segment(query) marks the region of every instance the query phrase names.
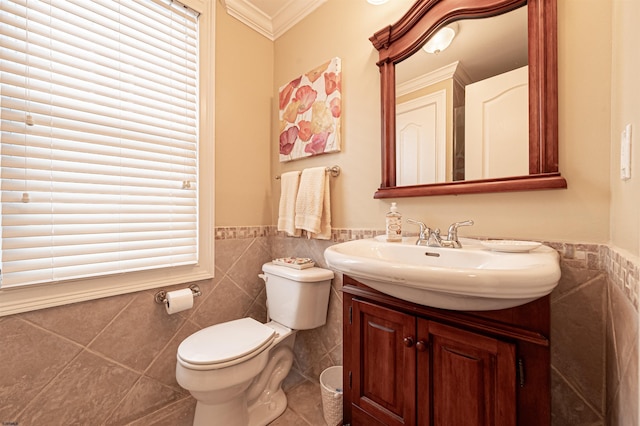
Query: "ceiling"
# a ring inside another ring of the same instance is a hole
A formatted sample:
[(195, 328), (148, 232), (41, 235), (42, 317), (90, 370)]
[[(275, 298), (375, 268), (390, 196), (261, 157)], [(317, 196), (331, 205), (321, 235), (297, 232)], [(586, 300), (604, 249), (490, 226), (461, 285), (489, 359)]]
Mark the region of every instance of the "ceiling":
[(317, 8), (328, 0), (220, 0), (229, 14), (271, 40), (275, 40), (281, 35)]

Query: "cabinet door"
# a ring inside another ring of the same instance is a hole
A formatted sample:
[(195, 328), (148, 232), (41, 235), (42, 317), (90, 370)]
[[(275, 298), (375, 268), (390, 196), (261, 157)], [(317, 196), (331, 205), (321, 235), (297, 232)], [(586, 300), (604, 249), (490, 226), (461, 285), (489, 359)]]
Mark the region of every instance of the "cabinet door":
[[(387, 425), (415, 425), (416, 369), (416, 353), (414, 348), (416, 325), (416, 317), (361, 301), (353, 300), (352, 359), (352, 404)], [(354, 414), (354, 425), (357, 419)]]
[(418, 418), (421, 425), (448, 426), (516, 426), (516, 384), (515, 345), (491, 338), (430, 321), (418, 320), (418, 380), (420, 384), (418, 391)]

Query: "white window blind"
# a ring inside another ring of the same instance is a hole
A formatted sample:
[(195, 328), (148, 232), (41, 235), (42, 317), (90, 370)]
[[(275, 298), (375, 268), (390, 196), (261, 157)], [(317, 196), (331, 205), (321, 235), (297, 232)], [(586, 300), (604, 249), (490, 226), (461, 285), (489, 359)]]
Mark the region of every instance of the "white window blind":
[(1, 203), (2, 247), (2, 288), (198, 263), (197, 143), (198, 139), (198, 15), (178, 3), (162, 0), (0, 0)]

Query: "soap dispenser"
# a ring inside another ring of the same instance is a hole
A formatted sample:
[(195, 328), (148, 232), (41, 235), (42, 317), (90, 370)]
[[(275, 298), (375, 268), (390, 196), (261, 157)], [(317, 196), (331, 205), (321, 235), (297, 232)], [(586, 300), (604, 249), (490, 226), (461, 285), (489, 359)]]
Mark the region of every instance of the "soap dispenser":
[(402, 242), (402, 215), (398, 211), (396, 203), (392, 201), (391, 205), (390, 210), (386, 215), (386, 240), (389, 242)]

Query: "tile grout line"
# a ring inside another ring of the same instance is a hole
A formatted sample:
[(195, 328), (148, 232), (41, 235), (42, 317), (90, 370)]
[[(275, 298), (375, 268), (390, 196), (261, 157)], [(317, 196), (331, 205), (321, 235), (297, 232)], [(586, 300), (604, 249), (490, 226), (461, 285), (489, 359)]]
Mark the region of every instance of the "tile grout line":
[(175, 388), (167, 385), (147, 375), (149, 370), (162, 355), (163, 353), (170, 345), (178, 335), (187, 325), (189, 323), (194, 324), (189, 319), (183, 317), (183, 323), (167, 341), (163, 347), (159, 350), (157, 354), (149, 363), (142, 372), (136, 372), (139, 376), (129, 389), (118, 402), (105, 420), (105, 424), (114, 414), (117, 409), (127, 398), (133, 391), (136, 385), (141, 381), (144, 376), (156, 382), (165, 387), (175, 390)]
[[(55, 381), (62, 373), (68, 369), (70, 364), (80, 356), (84, 351), (110, 363), (114, 364), (139, 376), (126, 393), (124, 397), (116, 404), (114, 410), (117, 408), (140, 380), (143, 375), (153, 380), (166, 387), (174, 388), (145, 375), (150, 367), (157, 359), (170, 343), (175, 336), (190, 320), (184, 319), (183, 324), (157, 355), (142, 372), (134, 369), (102, 353), (88, 347), (96, 338), (92, 339), (86, 346), (54, 331), (45, 328), (26, 319), (19, 318), (19, 320), (45, 332), (64, 340), (80, 348), (79, 352), (62, 367), (59, 373), (55, 375), (52, 379), (43, 386), (42, 390), (33, 397), (18, 414), (22, 414), (42, 392), (49, 388), (51, 382)], [(95, 337), (102, 333), (115, 319), (123, 311), (120, 311)], [(113, 414), (113, 410), (104, 421), (106, 422)], [(133, 300), (125, 306), (123, 310), (133, 302)]]
[(140, 421), (144, 421), (145, 418), (153, 416), (166, 410), (167, 411), (163, 417), (166, 417), (166, 415), (175, 413), (180, 407), (176, 407), (184, 401), (193, 397), (189, 394), (181, 398), (164, 406), (160, 407), (160, 408), (141, 417), (126, 423), (125, 426), (133, 425), (140, 422)]
[[(108, 323), (87, 343), (86, 348), (88, 349), (90, 345), (91, 345), (104, 333), (106, 329), (114, 323), (116, 319), (120, 317), (127, 308), (133, 303), (137, 296), (133, 296), (130, 301), (124, 305), (122, 309), (118, 311)], [(137, 293), (132, 293), (134, 295)]]
[(563, 300), (568, 297), (573, 295), (579, 292), (586, 287), (590, 285), (594, 284), (594, 282), (604, 277), (605, 285), (608, 289), (609, 283), (609, 279), (606, 273), (600, 271), (596, 276), (569, 290), (551, 301), (552, 306), (558, 302)]
[(582, 393), (553, 365), (551, 365), (551, 370), (555, 372), (561, 380), (565, 383), (567, 387), (569, 387), (576, 397), (590, 409), (601, 421), (605, 420), (601, 412), (588, 401), (584, 398)]
[(79, 357), (86, 348), (82, 345), (56, 333), (46, 329), (23, 318), (18, 318), (18, 320), (26, 323), (41, 330), (63, 339), (79, 347), (78, 353), (74, 356), (67, 362), (64, 365), (57, 374), (54, 375), (47, 383), (43, 385), (39, 392), (36, 393), (31, 400), (14, 416), (19, 419), (25, 412), (34, 402), (41, 395), (48, 389), (51, 385), (62, 373), (68, 369), (70, 364)]
[[(304, 414), (299, 412), (293, 407), (288, 404), (287, 407), (289, 409), (301, 419), (306, 423), (311, 426), (319, 426), (312, 423)], [(309, 383), (314, 386), (319, 383), (314, 382), (314, 381), (307, 378), (307, 376), (300, 372), (297, 372), (305, 379), (303, 382), (299, 383), (291, 388), (287, 393), (292, 392), (297, 388), (302, 387), (305, 383), (305, 382)], [(320, 398), (320, 407), (322, 407), (322, 403)]]

